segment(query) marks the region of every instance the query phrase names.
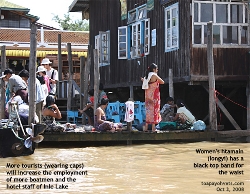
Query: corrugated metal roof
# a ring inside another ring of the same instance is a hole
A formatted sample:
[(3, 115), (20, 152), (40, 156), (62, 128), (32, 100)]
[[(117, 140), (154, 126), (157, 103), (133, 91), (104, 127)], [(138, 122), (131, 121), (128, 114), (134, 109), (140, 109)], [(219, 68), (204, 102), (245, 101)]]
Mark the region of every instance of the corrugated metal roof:
[[(30, 51), (28, 50), (6, 50), (6, 56), (24, 57), (29, 57), (30, 55)], [(36, 53), (37, 57), (44, 57), (49, 54), (58, 54), (58, 51), (57, 50), (51, 51), (45, 51), (37, 50)], [(75, 51), (71, 53), (74, 54), (78, 55), (78, 57), (82, 56), (87, 57), (87, 52), (85, 51)], [(68, 54), (68, 52), (66, 51), (62, 51), (62, 54)], [(0, 51), (0, 55), (1, 57), (1, 53)]]

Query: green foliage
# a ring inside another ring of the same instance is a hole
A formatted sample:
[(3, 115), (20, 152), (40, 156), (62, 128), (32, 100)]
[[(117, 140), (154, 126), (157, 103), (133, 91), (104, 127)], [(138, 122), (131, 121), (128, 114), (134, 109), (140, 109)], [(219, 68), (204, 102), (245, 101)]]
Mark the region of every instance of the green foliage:
[(56, 21), (63, 30), (76, 31), (89, 31), (89, 24), (87, 20), (78, 20), (74, 21), (70, 18), (70, 14), (68, 13), (66, 14), (64, 14), (64, 18), (62, 19), (58, 17), (60, 16), (56, 15), (54, 16), (52, 20)]

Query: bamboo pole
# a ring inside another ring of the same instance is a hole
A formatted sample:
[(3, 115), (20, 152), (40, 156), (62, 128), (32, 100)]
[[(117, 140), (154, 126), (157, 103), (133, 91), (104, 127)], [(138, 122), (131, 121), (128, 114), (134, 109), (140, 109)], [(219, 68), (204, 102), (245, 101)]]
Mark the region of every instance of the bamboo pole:
[[(100, 77), (99, 72), (99, 68), (98, 51), (97, 49), (93, 49), (94, 63), (94, 114), (95, 112), (97, 107), (99, 94), (99, 79)], [(95, 126), (95, 123), (94, 124)]]
[[(5, 107), (5, 88), (4, 90), (5, 83), (2, 78), (1, 80), (1, 92), (0, 107), (0, 119), (4, 119), (5, 117), (5, 111), (4, 113)], [(6, 66), (6, 47), (4, 44), (1, 48), (1, 74), (0, 74), (2, 77), (2, 74), (6, 68), (7, 64)]]
[(169, 69), (169, 96), (173, 98), (174, 98), (174, 94), (173, 79), (173, 73), (172, 69)]
[(73, 71), (72, 56), (71, 47), (71, 43), (67, 43), (68, 58), (69, 72), (68, 88), (68, 92), (67, 107), (67, 111), (70, 111), (71, 110), (72, 96), (72, 87)]
[(217, 115), (216, 110), (215, 91), (215, 84), (214, 69), (213, 50), (213, 24), (212, 22), (208, 22), (207, 25), (207, 37), (208, 41), (207, 46), (207, 51), (208, 69), (209, 87), (209, 116), (210, 130), (217, 130)]
[(28, 124), (31, 125), (31, 123), (35, 123), (35, 119), (36, 101), (36, 92), (32, 92), (32, 91), (36, 91), (36, 62), (37, 56), (36, 58), (37, 40), (37, 26), (33, 23), (31, 24), (30, 41), (30, 47), (29, 66), (29, 106), (29, 111)]

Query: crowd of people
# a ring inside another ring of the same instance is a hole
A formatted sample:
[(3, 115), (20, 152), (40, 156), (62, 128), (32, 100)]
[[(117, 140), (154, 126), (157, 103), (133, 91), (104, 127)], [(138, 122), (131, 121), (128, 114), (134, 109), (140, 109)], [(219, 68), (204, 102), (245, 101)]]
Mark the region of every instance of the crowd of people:
[[(22, 123), (24, 125), (28, 124), (29, 100), (29, 87), (30, 89), (29, 71), (25, 69), (21, 70), (18, 75), (15, 75), (12, 69), (8, 68), (3, 71), (1, 78), (5, 83), (5, 97), (6, 107), (5, 114), (7, 119), (9, 116), (8, 106), (11, 101), (16, 101), (19, 107), (19, 111)], [(46, 97), (50, 95), (56, 95), (56, 83), (58, 80), (58, 73), (56, 69), (52, 68), (51, 64), (52, 64), (48, 58), (44, 58), (41, 63), (41, 64), (37, 69), (35, 81), (35, 99), (36, 109), (35, 122), (40, 123), (42, 122), (43, 118), (42, 112), (46, 101)], [(21, 114), (22, 111), (25, 114)]]
[[(173, 97), (168, 97), (166, 100), (167, 103), (161, 109), (160, 90), (160, 84), (164, 84), (164, 81), (158, 75), (158, 67), (156, 64), (152, 63), (148, 68), (146, 72), (145, 77), (141, 79), (143, 83), (142, 87), (145, 91), (145, 100), (146, 118), (145, 127), (142, 129), (147, 133), (151, 124), (152, 132), (156, 132), (156, 126), (161, 122), (171, 122), (175, 121), (181, 124), (193, 124), (196, 120), (190, 111), (186, 107), (183, 100), (178, 99), (175, 105)], [(35, 83), (36, 89), (36, 97), (35, 101), (36, 105), (36, 109), (35, 122), (43, 123), (47, 125), (47, 131), (66, 131), (70, 129), (75, 128), (75, 124), (67, 123), (63, 125), (55, 121), (62, 118), (61, 112), (55, 102), (56, 88), (56, 84), (58, 80), (58, 73), (56, 69), (52, 68), (52, 63), (48, 58), (44, 58), (38, 67), (36, 73), (37, 75)], [(5, 90), (6, 92), (6, 116), (8, 119), (8, 103), (15, 100), (19, 106), (19, 113), (23, 124), (28, 124), (29, 102), (29, 72), (25, 69), (21, 70), (18, 75), (15, 75), (11, 69), (6, 69), (1, 77), (6, 84)], [(78, 109), (81, 114), (85, 113), (88, 118), (88, 123), (98, 131), (119, 131), (122, 127), (122, 123), (114, 123), (106, 120), (105, 110), (108, 105), (109, 100), (104, 90), (103, 84), (100, 83), (99, 88), (98, 107), (94, 113), (94, 90), (90, 89), (88, 93), (89, 96), (87, 105), (82, 110)], [(175, 107), (177, 111), (175, 112)]]
[[(36, 87), (36, 97), (35, 101), (36, 105), (35, 122), (40, 123), (46, 124), (46, 131), (55, 132), (60, 131), (58, 132), (68, 131), (76, 128), (76, 124), (65, 123), (67, 124), (61, 124), (56, 121), (62, 118), (61, 112), (56, 104), (55, 100), (56, 90), (56, 84), (58, 80), (58, 71), (52, 67), (52, 62), (48, 58), (44, 58), (41, 63), (37, 68), (36, 74), (37, 74), (35, 83)], [(29, 107), (29, 71), (25, 69), (21, 70), (16, 76), (10, 68), (4, 70), (3, 74), (1, 77), (5, 83), (6, 107), (5, 114), (7, 119), (9, 116), (9, 104), (14, 101), (18, 104), (19, 116), (21, 121), (23, 125), (28, 125)], [(96, 130), (103, 131), (115, 131), (122, 127), (121, 123), (117, 124), (106, 120), (105, 111), (104, 111), (109, 101), (105, 92), (104, 91), (104, 87), (102, 83), (100, 83), (99, 88), (98, 107), (94, 114), (94, 89), (89, 90), (88, 95), (89, 93), (88, 103), (84, 109), (78, 111), (81, 113), (85, 112), (88, 118), (89, 125), (94, 126), (94, 120), (95, 124)]]

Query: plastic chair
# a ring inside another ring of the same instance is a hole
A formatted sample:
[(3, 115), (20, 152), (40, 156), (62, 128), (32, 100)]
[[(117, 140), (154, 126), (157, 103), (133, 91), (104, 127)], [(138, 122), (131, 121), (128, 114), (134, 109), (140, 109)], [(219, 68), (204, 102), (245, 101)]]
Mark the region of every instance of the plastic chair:
[(120, 103), (119, 106), (119, 114), (121, 122), (124, 122), (126, 110), (126, 106), (125, 103)]
[(142, 114), (141, 107), (141, 102), (139, 101), (135, 101), (134, 104), (134, 123), (138, 123), (139, 124), (143, 122)]
[[(78, 123), (78, 119), (82, 119), (83, 118), (82, 113), (80, 116), (78, 111), (75, 111), (75, 117), (76, 125)], [(80, 123), (81, 123), (81, 122), (80, 121)]]
[(141, 104), (140, 102), (141, 106), (142, 118), (144, 122), (146, 119), (146, 113), (145, 102), (141, 102)]
[(120, 102), (118, 100), (117, 102), (111, 103), (109, 103), (107, 107), (105, 112), (106, 116), (106, 117), (108, 120), (112, 120), (117, 123), (121, 122), (120, 121), (119, 110), (119, 106)]
[(67, 111), (67, 121), (69, 124), (72, 118), (73, 122), (74, 124), (76, 122), (75, 111)]

